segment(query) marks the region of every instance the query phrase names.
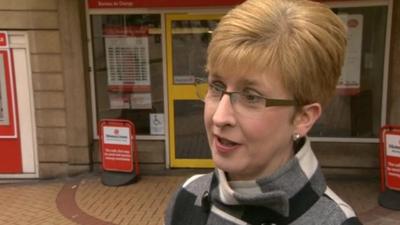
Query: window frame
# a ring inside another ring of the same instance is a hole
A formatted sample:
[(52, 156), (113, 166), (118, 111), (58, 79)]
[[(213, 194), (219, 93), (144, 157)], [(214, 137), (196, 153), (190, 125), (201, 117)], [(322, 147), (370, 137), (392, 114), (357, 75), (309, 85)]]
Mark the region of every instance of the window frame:
[[(137, 135), (137, 140), (162, 140), (166, 142), (166, 146), (168, 146), (168, 135), (169, 126), (167, 82), (166, 53), (166, 43), (165, 20), (166, 14), (171, 13), (214, 14), (226, 13), (231, 7), (195, 8), (150, 8), (148, 9), (144, 8), (130, 9), (132, 8), (110, 9), (92, 9), (88, 7), (88, 0), (86, 0), (86, 20), (89, 67), (89, 73), (91, 102), (93, 138), (95, 140), (99, 140), (97, 133), (98, 128), (97, 126), (96, 99), (94, 73), (94, 66), (91, 25), (90, 18), (94, 15), (143, 14), (159, 14), (161, 17), (161, 29), (160, 29), (162, 41), (162, 57), (163, 77), (164, 111), (165, 131), (164, 135)], [(385, 43), (383, 73), (382, 83), (381, 114), (380, 122), (381, 126), (385, 126), (387, 115), (388, 81), (389, 73), (390, 44), (391, 36), (391, 30), (393, 11), (393, 0), (353, 0), (349, 1), (320, 1), (332, 8), (368, 7), (369, 6), (387, 6), (388, 10), (386, 25)], [(353, 143), (379, 143), (379, 137), (373, 138), (341, 137), (310, 137), (311, 141), (318, 142), (330, 142)]]

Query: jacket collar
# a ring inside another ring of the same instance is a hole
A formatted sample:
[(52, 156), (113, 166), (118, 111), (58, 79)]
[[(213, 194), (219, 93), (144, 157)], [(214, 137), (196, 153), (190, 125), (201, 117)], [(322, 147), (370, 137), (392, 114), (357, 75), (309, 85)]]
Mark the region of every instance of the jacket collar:
[(243, 205), (260, 207), (264, 207), (277, 213), (284, 217), (291, 217), (299, 211), (306, 211), (324, 192), (326, 188), (326, 184), (319, 167), (318, 162), (311, 148), (309, 140), (306, 138), (304, 143), (296, 155), (283, 166), (270, 176), (250, 181), (241, 181), (229, 182), (224, 172), (219, 169), (215, 170), (214, 175), (218, 181), (216, 185), (211, 185), (211, 201), (227, 205)]

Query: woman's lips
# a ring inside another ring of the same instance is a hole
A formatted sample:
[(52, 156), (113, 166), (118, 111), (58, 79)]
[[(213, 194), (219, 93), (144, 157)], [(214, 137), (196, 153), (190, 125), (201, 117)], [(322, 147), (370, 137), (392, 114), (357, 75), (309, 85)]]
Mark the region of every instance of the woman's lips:
[(239, 144), (228, 139), (217, 136), (214, 136), (216, 150), (222, 153), (226, 153), (231, 152), (238, 148)]

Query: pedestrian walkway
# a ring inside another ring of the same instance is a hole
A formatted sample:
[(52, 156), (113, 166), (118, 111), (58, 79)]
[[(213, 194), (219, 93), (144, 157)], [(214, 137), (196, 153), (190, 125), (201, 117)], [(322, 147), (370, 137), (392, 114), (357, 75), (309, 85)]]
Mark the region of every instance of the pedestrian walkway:
[[(162, 225), (164, 212), (170, 196), (182, 182), (192, 174), (168, 175), (145, 175), (135, 184), (117, 187), (110, 187), (102, 185), (98, 174), (86, 174), (78, 177), (42, 181), (27, 181), (16, 183), (0, 184), (0, 225), (11, 225), (134, 225)], [(400, 211), (395, 211), (382, 208), (376, 203), (379, 193), (379, 181), (375, 179), (341, 179), (333, 178), (328, 180), (329, 185), (335, 192), (354, 207), (364, 225), (400, 225)]]

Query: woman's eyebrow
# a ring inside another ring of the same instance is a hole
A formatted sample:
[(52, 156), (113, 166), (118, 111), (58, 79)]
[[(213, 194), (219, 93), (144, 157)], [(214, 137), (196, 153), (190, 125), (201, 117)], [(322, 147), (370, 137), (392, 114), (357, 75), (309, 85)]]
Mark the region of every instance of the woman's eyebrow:
[(210, 77), (215, 79), (215, 78), (219, 79), (223, 78), (217, 73), (215, 71), (214, 73), (210, 73), (209, 76)]
[(243, 86), (254, 87), (258, 87), (260, 86), (260, 82), (254, 79), (250, 79), (246, 78), (239, 81), (239, 83)]

